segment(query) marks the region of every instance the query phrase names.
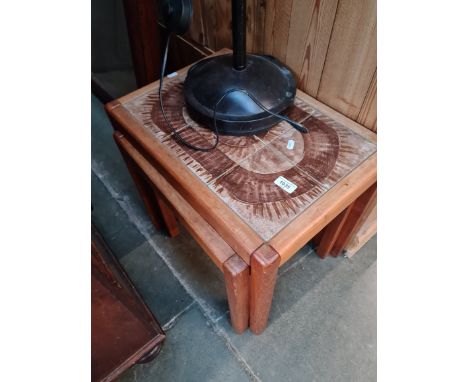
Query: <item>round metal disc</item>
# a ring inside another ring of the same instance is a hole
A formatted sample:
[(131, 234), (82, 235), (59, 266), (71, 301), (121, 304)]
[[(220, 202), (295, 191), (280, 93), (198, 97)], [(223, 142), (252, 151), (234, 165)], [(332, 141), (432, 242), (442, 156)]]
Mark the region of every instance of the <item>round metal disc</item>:
[[(188, 110), (193, 119), (213, 129), (213, 109), (218, 100), (230, 89), (243, 89), (252, 95), (266, 108), (275, 113), (280, 113), (293, 103), (296, 91), (296, 83), (290, 70), (284, 65), (272, 57), (249, 54), (246, 61), (246, 68), (240, 71), (234, 69), (232, 65), (232, 54), (206, 59), (192, 66), (187, 75), (184, 85), (184, 94)], [(268, 129), (279, 122), (277, 117), (273, 116), (262, 109), (247, 95), (241, 92), (233, 92), (225, 96), (216, 109), (216, 118), (219, 134), (238, 135), (250, 135)]]

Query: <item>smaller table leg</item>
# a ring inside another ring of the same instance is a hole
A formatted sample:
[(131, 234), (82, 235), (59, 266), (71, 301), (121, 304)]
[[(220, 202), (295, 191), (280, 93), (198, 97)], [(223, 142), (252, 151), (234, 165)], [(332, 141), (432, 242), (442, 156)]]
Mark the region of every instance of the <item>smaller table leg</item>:
[(153, 192), (164, 222), (167, 232), (171, 238), (176, 236), (180, 233), (175, 214), (172, 208), (168, 205), (163, 197), (160, 193), (156, 188), (157, 187), (152, 186)]
[(151, 187), (139, 170), (138, 166), (134, 163), (132, 159), (119, 144), (119, 136), (123, 135), (119, 132), (114, 132), (114, 138), (125, 162), (139, 194), (146, 208), (148, 214), (152, 222), (156, 229), (161, 229), (161, 223), (159, 215), (158, 207), (155, 200)]
[(321, 239), (317, 252), (320, 257), (333, 256), (335, 257), (341, 254), (348, 244), (363, 222), (367, 217), (373, 208), (377, 195), (377, 184), (375, 183), (369, 188), (327, 226)]
[(119, 144), (119, 138), (123, 134), (119, 132), (114, 132), (114, 138), (125, 162), (136, 187), (142, 199), (151, 220), (156, 229), (161, 229), (163, 224), (165, 226), (166, 230), (170, 237), (175, 237), (180, 233), (174, 213), (157, 190), (141, 171), (124, 149)]
[(238, 256), (233, 254), (223, 265), (223, 269), (225, 280), (232, 327), (236, 333), (240, 334), (248, 328), (249, 320), (249, 266)]
[(250, 300), (250, 329), (255, 334), (259, 334), (263, 332), (267, 325), (270, 310), (276, 281), (277, 274), (280, 262), (280, 255), (268, 245), (262, 245), (251, 257), (251, 277)]
[(316, 250), (317, 254), (323, 259), (327, 256), (329, 256), (338, 237), (348, 217), (351, 210), (352, 204), (343, 211), (331, 222), (329, 224), (323, 232), (323, 234), (319, 242), (318, 246)]

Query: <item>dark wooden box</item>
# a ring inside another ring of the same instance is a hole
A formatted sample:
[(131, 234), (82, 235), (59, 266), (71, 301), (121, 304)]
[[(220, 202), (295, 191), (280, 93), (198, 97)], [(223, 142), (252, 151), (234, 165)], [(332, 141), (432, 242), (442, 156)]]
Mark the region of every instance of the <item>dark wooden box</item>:
[(153, 359), (159, 352), (165, 337), (164, 333), (156, 319), (138, 294), (127, 275), (113, 255), (98, 231), (92, 225), (92, 265), (91, 290), (92, 312), (91, 316), (92, 330), (92, 381), (109, 381), (113, 380), (133, 364), (147, 362)]

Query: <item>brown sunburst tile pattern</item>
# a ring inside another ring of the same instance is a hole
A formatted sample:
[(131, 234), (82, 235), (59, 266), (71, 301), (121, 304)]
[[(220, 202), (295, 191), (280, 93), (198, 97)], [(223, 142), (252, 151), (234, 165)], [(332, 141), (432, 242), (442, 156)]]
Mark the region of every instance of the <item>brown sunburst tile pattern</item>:
[[(224, 202), (255, 230), (264, 240), (268, 240), (289, 222), (293, 219), (325, 192), (318, 182), (296, 168), (293, 162), (272, 147), (265, 146), (241, 162), (229, 171), (209, 184), (210, 188), (220, 196)], [(288, 193), (275, 184), (275, 180), (281, 176), (291, 182), (297, 187), (292, 193)]]
[(294, 129), (288, 130), (271, 142), (270, 146), (280, 152), (290, 160), (296, 164), (297, 168), (316, 180), (326, 189), (330, 189), (340, 180), (376, 151), (376, 145), (331, 119), (317, 112), (301, 123), (308, 129), (309, 134), (302, 134)]
[[(281, 122), (265, 133), (247, 137), (220, 136), (218, 147), (210, 152), (195, 151), (179, 143), (165, 123), (160, 110), (158, 93), (153, 90), (132, 99), (123, 105), (153, 136), (165, 145), (200, 179), (223, 201), (265, 240), (270, 239), (340, 180), (376, 151), (376, 145), (326, 116), (297, 96), (294, 104), (284, 112), (290, 118), (301, 123), (308, 128), (309, 134), (301, 134), (285, 122)], [(184, 75), (164, 81), (164, 104), (168, 117), (181, 137), (192, 144), (203, 147), (211, 146), (215, 138), (213, 132), (194, 122), (186, 110), (183, 94)], [(290, 194), (274, 183), (281, 175), (297, 188)]]
[[(158, 140), (162, 140), (171, 134), (171, 131), (164, 120), (162, 113), (159, 106), (159, 97), (158, 90), (153, 89), (132, 99), (124, 104), (125, 108), (131, 113), (133, 117), (152, 133)], [(165, 80), (163, 86), (163, 98), (166, 114), (172, 125), (178, 131), (187, 126), (183, 113), (183, 107), (184, 103), (183, 94), (183, 83), (186, 76), (180, 76), (174, 78)]]

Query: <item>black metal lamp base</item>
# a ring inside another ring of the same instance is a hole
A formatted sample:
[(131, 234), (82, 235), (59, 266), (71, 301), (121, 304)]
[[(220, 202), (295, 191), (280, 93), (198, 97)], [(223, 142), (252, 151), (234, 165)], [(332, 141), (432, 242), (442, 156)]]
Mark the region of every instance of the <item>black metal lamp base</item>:
[[(214, 57), (203, 60), (191, 67), (187, 75), (184, 85), (184, 93), (188, 111), (194, 120), (214, 130), (213, 121), (213, 108), (225, 93), (231, 89), (243, 89), (253, 96), (267, 109), (275, 113), (280, 113), (293, 103), (296, 91), (296, 83), (290, 70), (273, 57), (250, 54), (246, 55), (246, 67), (241, 70), (236, 70), (233, 66), (233, 56), (229, 54)], [(216, 122), (219, 133), (227, 135), (251, 135), (268, 129), (279, 122), (278, 118), (268, 113), (257, 105), (248, 95), (242, 92), (231, 92), (220, 102), (216, 110)]]

